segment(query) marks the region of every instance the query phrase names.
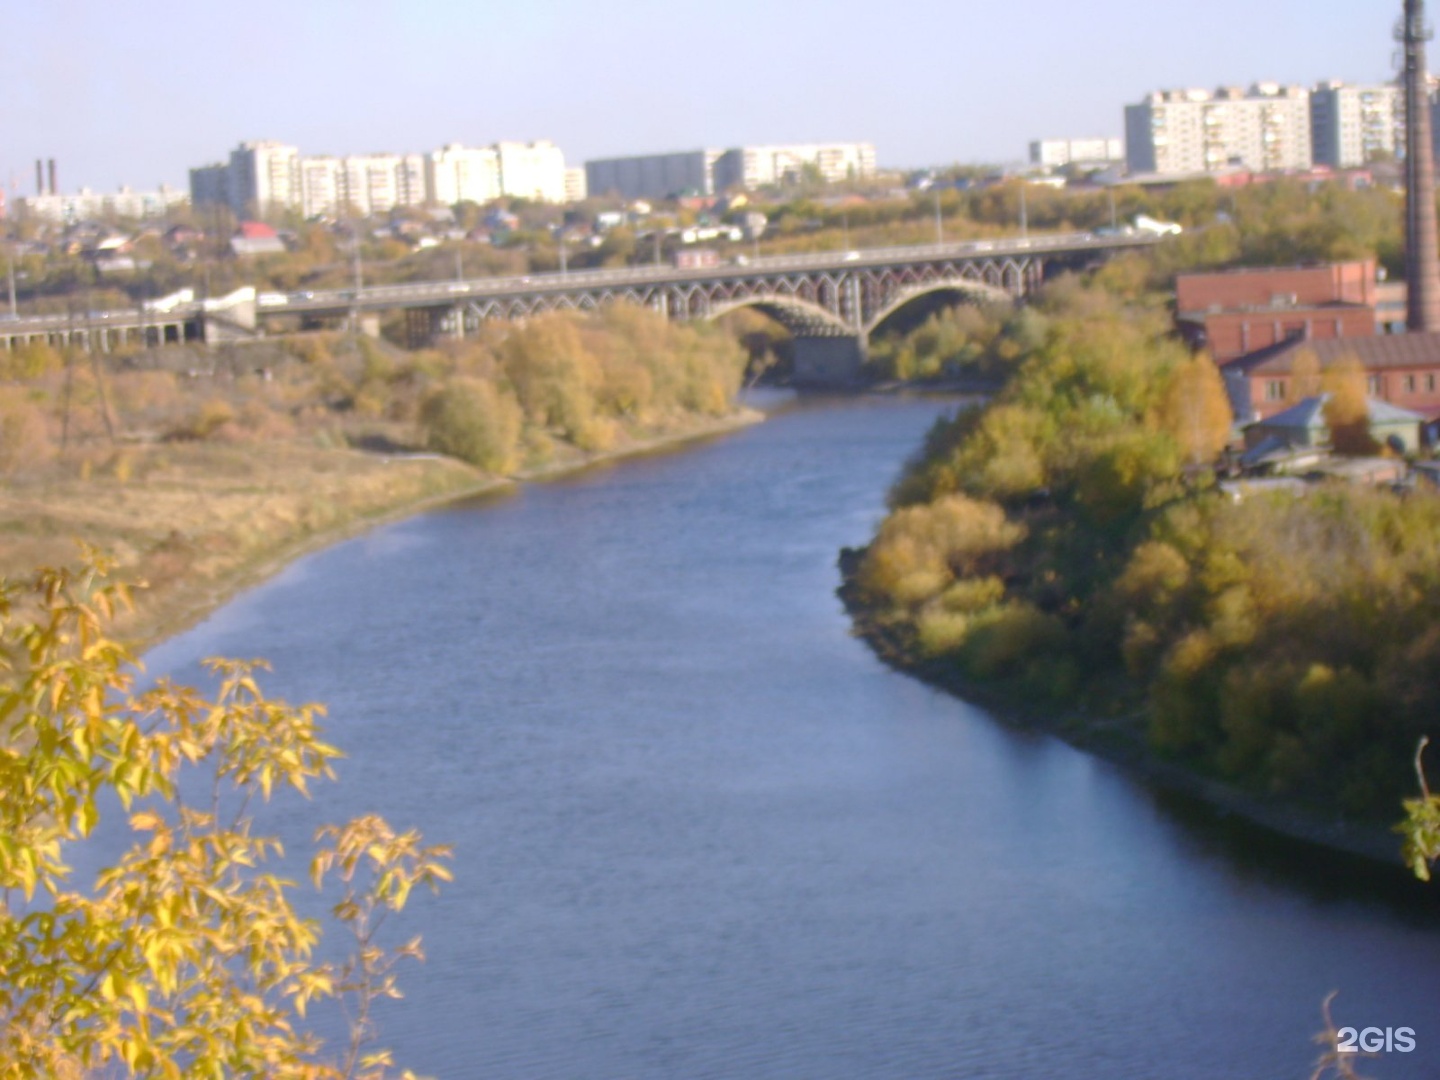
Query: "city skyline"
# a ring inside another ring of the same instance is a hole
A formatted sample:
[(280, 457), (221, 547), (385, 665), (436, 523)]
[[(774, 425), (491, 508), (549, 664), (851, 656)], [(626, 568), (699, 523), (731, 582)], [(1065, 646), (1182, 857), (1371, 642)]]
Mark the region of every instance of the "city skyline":
[(0, 83), (13, 103), (0, 147), (0, 184), (20, 195), (33, 191), (33, 160), (56, 158), (61, 191), (184, 184), (188, 168), (213, 159), (216, 149), (257, 137), (299, 144), (316, 153), (406, 152), (452, 142), (552, 139), (575, 166), (585, 160), (719, 145), (861, 139), (875, 142), (882, 167), (1022, 160), (1031, 138), (1120, 135), (1124, 108), (1155, 88), (1277, 81), (1310, 85), (1326, 77), (1369, 83), (1393, 77), (1392, 7), (1215, 0), (1195, 26), (1160, 28), (1137, 0), (1103, 0), (1086, 8), (1049, 2), (1033, 6), (1022, 25), (991, 6), (908, 3), (887, 7), (892, 35), (879, 35), (866, 8), (800, 3), (779, 11), (741, 0), (716, 17), (713, 8), (638, 3), (603, 19), (569, 0), (485, 10), (442, 1), (403, 8), (389, 0), (297, 7), (256, 0), (243, 24), (156, 0), (129, 5), (123, 18), (94, 0), (64, 0), (15, 10), (0, 50)]

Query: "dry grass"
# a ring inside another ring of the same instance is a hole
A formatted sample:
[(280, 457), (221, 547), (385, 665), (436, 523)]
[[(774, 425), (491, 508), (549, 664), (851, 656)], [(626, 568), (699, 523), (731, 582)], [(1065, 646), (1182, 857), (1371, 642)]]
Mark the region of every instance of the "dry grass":
[[(744, 358), (731, 340), (676, 330), (662, 321), (624, 313), (603, 322), (547, 322), (530, 328), (590, 334), (589, 348), (575, 353), (597, 370), (541, 378), (554, 359), (550, 351), (495, 331), (516, 371), (507, 376), (486, 348), (463, 354), (407, 353), (381, 343), (317, 334), (235, 348), (171, 347), (103, 360), (77, 353), (0, 376), (0, 577), (25, 577), (37, 567), (73, 563), (83, 543), (114, 557), (124, 579), (138, 585), (136, 610), (116, 629), (130, 643), (141, 647), (179, 629), (305, 550), (438, 502), (508, 482), (494, 471), (518, 468), (515, 479), (546, 475), (746, 422), (729, 404)], [(512, 375), (535, 390), (583, 397), (589, 426), (541, 415), (529, 420), (514, 452), (485, 463), (491, 472), (436, 454), (416, 453), (427, 441), (420, 405), (457, 370), (482, 379), (489, 394), (510, 401)], [(601, 417), (581, 390), (640, 363), (630, 354), (648, 342), (656, 347), (645, 358), (675, 384), (650, 406), (610, 402), (618, 415)], [(580, 438), (593, 427), (603, 438)]]
[(19, 577), (39, 566), (73, 562), (82, 542), (114, 554), (124, 579), (138, 584), (136, 609), (119, 628), (135, 644), (148, 643), (182, 626), (304, 550), (402, 512), (485, 486), (489, 477), (456, 461), (426, 456), (380, 455), (289, 440), (233, 445), (197, 443), (139, 445), (60, 464), (37, 477), (11, 481), (0, 493), (0, 576)]

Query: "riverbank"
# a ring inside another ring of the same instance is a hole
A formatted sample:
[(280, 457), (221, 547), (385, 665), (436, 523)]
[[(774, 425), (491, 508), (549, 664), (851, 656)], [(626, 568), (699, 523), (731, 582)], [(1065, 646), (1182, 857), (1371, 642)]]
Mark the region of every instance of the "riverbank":
[(920, 658), (903, 626), (883, 619), (866, 602), (856, 577), (865, 549), (844, 548), (838, 559), (841, 581), (837, 591), (856, 632), (889, 667), (983, 708), (1001, 723), (1027, 731), (1052, 735), (1083, 751), (1112, 762), (1149, 785), (1196, 800), (1222, 816), (1232, 816), (1288, 840), (1394, 870), (1398, 878), (1410, 878), (1400, 856), (1401, 839), (1388, 829), (1337, 820), (1323, 820), (1293, 805), (1259, 797), (1156, 757), (1146, 744), (1142, 726), (1111, 718), (1091, 718), (1052, 711), (1019, 701), (971, 678), (966, 678), (953, 662)]
[(0, 496), (0, 576), (16, 577), (43, 565), (74, 561), (81, 543), (113, 555), (120, 579), (136, 584), (134, 608), (118, 620), (117, 635), (138, 654), (196, 623), (239, 593), (273, 576), (298, 557), (371, 529), (455, 501), (582, 470), (607, 461), (674, 448), (759, 422), (763, 414), (744, 407), (720, 418), (692, 414), (621, 436), (607, 450), (587, 452), (561, 445), (552, 460), (501, 477), (435, 454), (387, 453), (290, 439), (239, 445), (173, 444), (128, 445), (97, 466), (83, 468), (75, 475), (9, 485)]

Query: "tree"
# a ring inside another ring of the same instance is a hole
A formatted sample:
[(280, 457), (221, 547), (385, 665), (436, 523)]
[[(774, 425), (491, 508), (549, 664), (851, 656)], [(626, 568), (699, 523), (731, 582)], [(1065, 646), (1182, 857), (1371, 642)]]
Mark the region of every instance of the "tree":
[[(311, 959), (321, 928), (297, 914), (290, 898), (296, 886), (266, 867), (282, 854), (279, 840), (257, 833), (247, 807), (286, 787), (306, 795), (310, 782), (328, 776), (337, 751), (320, 739), (319, 706), (292, 706), (261, 694), (254, 663), (211, 661), (220, 686), (213, 696), (163, 681), (146, 692), (135, 691), (133, 658), (104, 631), (126, 594), (121, 586), (101, 583), (105, 561), (89, 553), (80, 570), (41, 570), (28, 586), (0, 582), (0, 993), (0, 1078), (68, 1076), (121, 1067), (141, 1077), (381, 1078), (391, 1069), (388, 1053), (371, 1050), (371, 1006), (378, 998), (397, 996), (392, 969), (400, 958), (419, 955), (418, 940), (389, 951), (375, 932), (386, 913), (402, 909), (413, 886), (449, 880), (448, 849), (423, 846), (415, 833), (397, 834), (375, 816), (320, 831), (312, 872), (317, 889), (327, 876), (343, 885), (332, 915), (355, 937), (355, 956), (335, 965)], [(134, 842), (115, 864), (84, 884), (74, 884), (66, 853), (113, 812), (122, 812)], [(297, 1026), (312, 999), (340, 996), (356, 1022), (348, 1046), (335, 1058)]]
[(1369, 413), (1365, 372), (1359, 361), (1351, 357), (1343, 357), (1325, 371), (1323, 381), (1329, 396), (1324, 408), (1324, 416), (1330, 431), (1332, 445), (1336, 451), (1344, 454), (1361, 455), (1374, 453), (1378, 448), (1369, 431)]
[(421, 419), (427, 430), (427, 444), (431, 449), (453, 456), (491, 472), (502, 473), (512, 467), (522, 423), (520, 408), (513, 398), (500, 390), (490, 381), (462, 376), (450, 380), (427, 399), (422, 408)]
[(1163, 407), (1164, 426), (1180, 446), (1185, 461), (1194, 464), (1213, 461), (1229, 441), (1233, 415), (1222, 379), (1208, 356), (1198, 354), (1189, 360), (1178, 365), (1173, 373)]
[(1318, 358), (1312, 349), (1302, 348), (1296, 351), (1291, 369), (1292, 384), (1294, 388), (1294, 396), (1297, 401), (1320, 394), (1324, 388)]

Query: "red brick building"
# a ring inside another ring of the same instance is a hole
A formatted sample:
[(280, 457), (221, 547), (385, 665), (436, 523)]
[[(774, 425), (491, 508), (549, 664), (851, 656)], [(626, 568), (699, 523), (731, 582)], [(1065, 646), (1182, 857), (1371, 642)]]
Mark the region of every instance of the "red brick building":
[(1376, 333), (1377, 282), (1374, 259), (1325, 265), (1231, 270), (1214, 273), (1178, 275), (1176, 284), (1177, 318), (1182, 332), (1194, 347), (1207, 347), (1218, 364), (1296, 337), (1319, 341), (1342, 338), (1369, 337)]
[(1265, 419), (1290, 407), (1316, 389), (1297, 387), (1294, 369), (1297, 357), (1306, 350), (1314, 356), (1321, 373), (1343, 358), (1354, 358), (1366, 372), (1368, 396), (1433, 418), (1440, 415), (1440, 333), (1410, 333), (1337, 340), (1307, 340), (1296, 338), (1259, 350), (1221, 365), (1221, 371), (1237, 421), (1244, 423)]

